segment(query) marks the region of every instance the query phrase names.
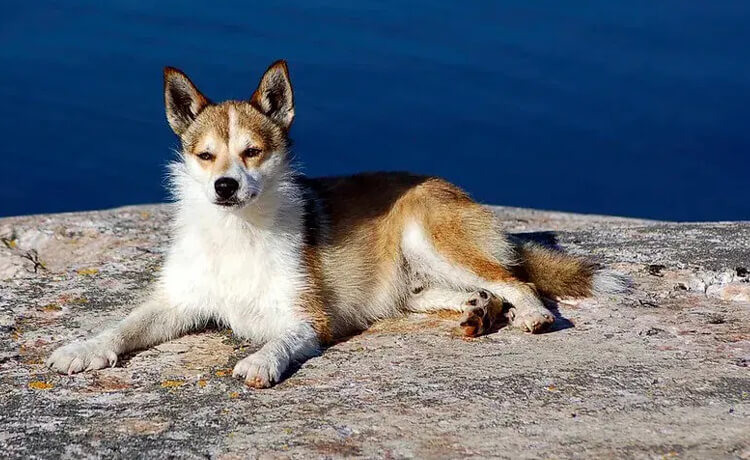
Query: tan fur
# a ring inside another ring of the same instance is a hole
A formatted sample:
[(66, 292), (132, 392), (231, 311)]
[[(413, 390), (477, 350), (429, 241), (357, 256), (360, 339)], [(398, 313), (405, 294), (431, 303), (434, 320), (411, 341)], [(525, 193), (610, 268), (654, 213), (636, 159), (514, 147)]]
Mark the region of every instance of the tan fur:
[(302, 293), (299, 306), (305, 316), (309, 319), (319, 338), (322, 344), (330, 344), (334, 338), (331, 326), (331, 322), (330, 313), (326, 307), (328, 301), (330, 296), (327, 291), (322, 269), (320, 258), (320, 254), (314, 250), (311, 246), (306, 246), (304, 253), (304, 260), (308, 275), (308, 289)]
[[(393, 292), (394, 301), (398, 302), (403, 299), (401, 280), (404, 268), (399, 247), (405, 217), (414, 206), (412, 188), (425, 181), (424, 177), (397, 173), (393, 174), (366, 174), (345, 178), (313, 179), (314, 185), (325, 205), (324, 209), (330, 222), (327, 238), (319, 243), (316, 249), (320, 254), (324, 275), (330, 288), (327, 306), (361, 304), (363, 298), (372, 298), (383, 292)], [(355, 311), (340, 310), (331, 313), (333, 330), (336, 336), (345, 335), (365, 327), (378, 317), (368, 317), (362, 309)]]
[(519, 264), (512, 268), (517, 277), (534, 284), (540, 294), (550, 298), (567, 297), (586, 297), (592, 295), (592, 281), (595, 270), (595, 265), (586, 260), (574, 257), (565, 253), (543, 247), (533, 243), (524, 242), (517, 245)]

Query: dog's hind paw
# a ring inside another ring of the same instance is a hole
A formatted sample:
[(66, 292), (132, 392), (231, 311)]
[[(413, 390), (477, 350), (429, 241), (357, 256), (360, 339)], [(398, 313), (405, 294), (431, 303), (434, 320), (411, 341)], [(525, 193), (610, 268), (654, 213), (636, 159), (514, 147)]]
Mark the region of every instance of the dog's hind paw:
[(508, 318), (513, 326), (515, 326), (526, 332), (537, 333), (542, 332), (549, 328), (554, 323), (555, 319), (554, 314), (543, 307), (520, 310), (516, 308), (511, 308), (508, 312)]
[(486, 290), (480, 290), (471, 294), (465, 304), (465, 310), (460, 320), (459, 325), (464, 336), (469, 337), (476, 337), (489, 332), (497, 322), (501, 316), (502, 306), (502, 301)]

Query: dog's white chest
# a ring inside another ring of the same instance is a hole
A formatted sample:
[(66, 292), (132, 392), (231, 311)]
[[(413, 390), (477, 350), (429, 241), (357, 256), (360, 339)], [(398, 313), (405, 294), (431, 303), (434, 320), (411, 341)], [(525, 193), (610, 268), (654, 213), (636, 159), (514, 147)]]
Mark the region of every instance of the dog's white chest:
[(199, 312), (207, 318), (213, 318), (228, 325), (238, 335), (262, 341), (281, 333), (294, 321), (299, 293), (304, 285), (304, 278), (300, 263), (300, 246), (294, 238), (259, 232), (249, 235), (239, 232), (230, 232), (224, 229), (219, 236), (198, 232), (185, 232), (175, 241), (165, 265), (163, 280), (165, 290), (171, 301), (181, 308)]

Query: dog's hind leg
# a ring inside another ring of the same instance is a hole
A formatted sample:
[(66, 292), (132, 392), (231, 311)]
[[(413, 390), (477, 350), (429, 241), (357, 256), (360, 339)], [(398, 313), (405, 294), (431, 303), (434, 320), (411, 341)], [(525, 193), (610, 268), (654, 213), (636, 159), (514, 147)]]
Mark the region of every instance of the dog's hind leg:
[(406, 308), (412, 312), (432, 312), (440, 310), (445, 310), (462, 311), (466, 310), (468, 301), (476, 291), (463, 290), (432, 286), (426, 287), (419, 286), (413, 288), (407, 301)]
[(507, 311), (513, 325), (530, 332), (540, 332), (554, 322), (555, 317), (543, 304), (533, 285), (517, 278), (510, 269), (515, 262), (513, 248), (500, 229), (494, 214), (472, 200), (457, 188), (445, 182), (433, 181), (415, 193), (413, 212), (405, 221), (402, 237), (402, 249), (407, 263), (415, 273), (424, 274), (434, 285), (464, 290), (486, 289), (499, 298), (506, 300), (513, 306)]
[(61, 373), (71, 374), (83, 371), (99, 369), (115, 365), (119, 355), (135, 350), (147, 348), (180, 336), (206, 322), (198, 313), (171, 305), (163, 295), (153, 294), (148, 300), (135, 309), (124, 319), (111, 328), (83, 342), (74, 342), (59, 348), (53, 352), (46, 362), (47, 366)]

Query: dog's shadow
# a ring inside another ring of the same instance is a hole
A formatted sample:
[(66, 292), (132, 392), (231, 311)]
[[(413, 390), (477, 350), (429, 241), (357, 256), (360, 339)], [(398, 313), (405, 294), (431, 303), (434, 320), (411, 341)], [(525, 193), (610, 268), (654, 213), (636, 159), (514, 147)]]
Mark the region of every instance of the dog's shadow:
[(561, 331), (567, 329), (574, 327), (574, 323), (562, 315), (560, 311), (558, 305), (560, 303), (553, 299), (545, 298), (543, 300), (545, 305), (555, 317), (554, 323), (548, 327), (548, 328), (541, 332), (543, 334)]
[(554, 232), (548, 231), (540, 231), (536, 232), (531, 232), (509, 233), (511, 239), (521, 243), (526, 242), (535, 243), (550, 249), (562, 252), (564, 252), (563, 248), (559, 246), (559, 241), (557, 236)]

